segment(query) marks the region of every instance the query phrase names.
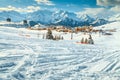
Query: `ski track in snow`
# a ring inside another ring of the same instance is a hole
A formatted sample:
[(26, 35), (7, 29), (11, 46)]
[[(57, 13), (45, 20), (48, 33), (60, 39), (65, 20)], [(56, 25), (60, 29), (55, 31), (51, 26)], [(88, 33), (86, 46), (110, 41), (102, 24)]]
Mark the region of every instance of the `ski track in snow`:
[[(34, 37), (32, 38), (27, 38), (23, 36), (19, 36), (19, 30), (7, 28), (1, 27), (0, 30), (1, 35), (0, 38), (0, 80), (120, 80), (120, 49), (117, 47), (109, 45), (103, 45), (99, 44), (91, 45), (81, 45), (75, 44), (75, 40), (72, 41), (70, 40), (56, 41), (40, 39)], [(28, 32), (29, 34), (34, 35), (34, 34)]]

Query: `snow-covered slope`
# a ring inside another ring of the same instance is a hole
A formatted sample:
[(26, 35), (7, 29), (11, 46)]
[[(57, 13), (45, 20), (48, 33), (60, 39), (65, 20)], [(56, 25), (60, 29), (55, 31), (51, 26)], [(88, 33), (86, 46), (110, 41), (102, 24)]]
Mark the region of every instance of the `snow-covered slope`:
[[(26, 29), (22, 28), (18, 29), (14, 28), (0, 26), (0, 35), (1, 33), (0, 40), (0, 80), (119, 80), (120, 78), (120, 42), (119, 44), (120, 38), (119, 36), (120, 32), (120, 22), (115, 22), (110, 24), (104, 25), (106, 29), (107, 28), (111, 27), (112, 28), (117, 28), (117, 32), (113, 32), (113, 35), (109, 36), (99, 35), (98, 33), (96, 34), (92, 34), (95, 44), (93, 45), (80, 44), (76, 44), (75, 42), (80, 40), (84, 36), (82, 33), (74, 34), (73, 40), (70, 39), (71, 34), (58, 33), (54, 31), (53, 30), (53, 34), (59, 35), (63, 36), (65, 40), (59, 41), (55, 41), (42, 39), (44, 33), (45, 35), (46, 31), (33, 31), (35, 30), (30, 31)], [(98, 26), (101, 27), (102, 29), (102, 26)]]
[(120, 25), (119, 27), (120, 23), (119, 21), (115, 21), (117, 22), (114, 22), (100, 26), (94, 28), (99, 29), (106, 30), (115, 29), (119, 31), (120, 29)]

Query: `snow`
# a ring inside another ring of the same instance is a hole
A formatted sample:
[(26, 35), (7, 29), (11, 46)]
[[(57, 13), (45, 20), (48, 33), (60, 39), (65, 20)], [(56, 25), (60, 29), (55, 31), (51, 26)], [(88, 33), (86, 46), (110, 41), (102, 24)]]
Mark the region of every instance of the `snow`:
[(110, 20), (108, 21), (120, 21), (120, 14), (116, 14), (114, 15), (108, 19)]
[[(120, 22), (114, 22), (109, 24), (108, 24), (103, 28), (107, 29), (112, 28), (110, 29), (117, 28), (116, 32), (113, 32), (113, 35), (105, 36), (107, 35), (101, 35), (98, 33), (93, 33), (92, 36), (95, 43), (94, 45), (81, 44), (77, 44), (74, 42), (79, 41), (80, 41), (82, 37), (88, 37), (88, 34), (79, 33), (77, 34), (73, 34), (74, 36), (72, 41), (70, 37), (72, 35), (69, 33), (65, 33), (53, 31), (54, 36), (55, 35), (60, 35), (64, 37), (64, 40), (55, 41), (51, 40), (47, 40), (43, 39), (43, 35), (47, 32), (45, 31), (39, 31), (29, 30), (22, 28), (18, 28), (10, 27), (0, 26), (0, 74), (0, 80), (119, 80), (120, 78), (120, 42), (119, 44), (120, 38), (119, 36), (120, 32)], [(103, 29), (102, 26), (97, 27)]]

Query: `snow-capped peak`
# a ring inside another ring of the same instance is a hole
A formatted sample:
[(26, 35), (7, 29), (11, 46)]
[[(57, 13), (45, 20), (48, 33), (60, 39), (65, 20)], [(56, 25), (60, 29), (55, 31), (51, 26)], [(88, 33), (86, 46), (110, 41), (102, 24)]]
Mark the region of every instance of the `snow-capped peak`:
[(80, 14), (76, 16), (82, 21), (85, 22), (86, 21), (91, 22), (95, 19), (91, 17), (87, 14)]
[(2, 12), (4, 13), (0, 12), (0, 18), (1, 20), (5, 20), (4, 16), (5, 17), (7, 16), (9, 17), (13, 20), (11, 21), (15, 20), (13, 21), (21, 21), (25, 19), (29, 20), (30, 21), (34, 21), (35, 23), (39, 23), (47, 25), (56, 24), (54, 25), (58, 24), (56, 25), (72, 26), (79, 26), (90, 25), (90, 23), (94, 22), (96, 19), (95, 18), (90, 16), (87, 14), (79, 14), (72, 12), (70, 12), (62, 10), (53, 11), (47, 10), (41, 10), (31, 13), (27, 13), (26, 15), (18, 13), (14, 11), (15, 12), (8, 12), (10, 13)]

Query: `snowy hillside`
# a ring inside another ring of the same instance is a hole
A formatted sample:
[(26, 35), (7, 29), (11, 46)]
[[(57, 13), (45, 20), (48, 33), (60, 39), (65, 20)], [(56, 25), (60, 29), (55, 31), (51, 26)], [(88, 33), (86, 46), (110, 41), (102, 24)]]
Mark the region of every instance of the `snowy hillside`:
[[(106, 29), (109, 28), (113, 29), (116, 28), (116, 32), (113, 32), (113, 35), (107, 36), (98, 34), (92, 34), (95, 44), (95, 45), (80, 44), (76, 44), (75, 42), (80, 40), (84, 36), (82, 33), (74, 34), (73, 33), (74, 37), (72, 41), (70, 38), (71, 34), (67, 33), (67, 34), (62, 33), (58, 33), (54, 31), (53, 30), (53, 34), (62, 35), (64, 38), (64, 40), (56, 41), (42, 39), (44, 33), (45, 35), (46, 31), (36, 31), (32, 30), (32, 31), (22, 28), (17, 29), (8, 27), (0, 26), (0, 35), (1, 33), (0, 40), (0, 80), (119, 80), (120, 78), (120, 42), (119, 44), (120, 38), (119, 36), (120, 32), (120, 22), (116, 22), (105, 25), (104, 25)], [(102, 26), (97, 27), (102, 29)]]

